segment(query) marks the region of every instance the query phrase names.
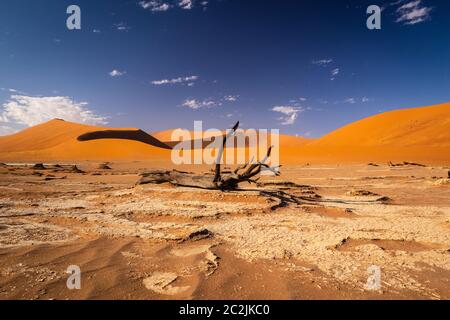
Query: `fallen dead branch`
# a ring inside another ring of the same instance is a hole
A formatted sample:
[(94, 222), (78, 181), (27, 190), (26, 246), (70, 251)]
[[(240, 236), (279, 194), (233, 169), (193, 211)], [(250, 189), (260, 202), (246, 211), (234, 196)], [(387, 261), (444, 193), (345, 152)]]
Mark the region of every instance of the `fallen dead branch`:
[(277, 167), (272, 167), (267, 164), (271, 154), (273, 146), (269, 147), (268, 151), (264, 159), (260, 161), (251, 163), (249, 162), (243, 165), (237, 167), (234, 171), (221, 172), (221, 163), (223, 152), (227, 139), (234, 135), (239, 125), (239, 121), (223, 138), (223, 142), (218, 152), (214, 171), (214, 175), (208, 174), (197, 174), (172, 170), (174, 171), (152, 171), (143, 173), (137, 184), (159, 184), (167, 182), (177, 186), (191, 187), (214, 190), (233, 190), (237, 189), (239, 184), (245, 182), (256, 184), (259, 178), (255, 178), (260, 174), (263, 169), (270, 170), (277, 176), (280, 174)]

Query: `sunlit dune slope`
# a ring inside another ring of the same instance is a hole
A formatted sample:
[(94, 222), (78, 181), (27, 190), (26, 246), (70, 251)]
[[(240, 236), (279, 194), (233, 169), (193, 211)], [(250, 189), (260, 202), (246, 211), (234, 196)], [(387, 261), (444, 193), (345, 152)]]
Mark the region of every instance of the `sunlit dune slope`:
[(450, 103), (426, 107), (409, 109), (397, 110), (377, 115), (352, 123), (333, 132), (312, 143), (312, 145), (321, 146), (398, 146), (402, 147), (417, 146), (429, 147), (450, 146)]
[[(45, 123), (32, 127), (10, 136), (0, 137), (0, 160), (5, 161), (17, 161), (38, 160), (42, 161), (55, 160), (114, 160), (121, 159), (125, 160), (162, 158), (169, 159), (170, 151), (162, 148), (136, 141), (113, 139), (107, 139), (81, 142), (76, 139), (81, 135), (101, 130), (109, 130), (110, 128), (85, 125), (73, 123), (56, 119)], [(142, 135), (147, 135), (143, 132), (132, 128), (122, 128), (113, 130), (136, 131)], [(147, 134), (149, 141), (160, 142)]]
[(53, 147), (65, 142), (76, 139), (80, 135), (90, 131), (103, 130), (108, 128), (94, 126), (84, 125), (56, 119), (31, 127), (12, 135), (0, 137), (0, 152), (8, 152), (27, 151), (44, 149)]
[(282, 153), (281, 160), (286, 163), (299, 162), (344, 163), (402, 161), (418, 161), (430, 163), (450, 164), (450, 103), (438, 105), (427, 107), (398, 110), (377, 115), (355, 122), (336, 130), (325, 136), (309, 144), (303, 148), (286, 150)]

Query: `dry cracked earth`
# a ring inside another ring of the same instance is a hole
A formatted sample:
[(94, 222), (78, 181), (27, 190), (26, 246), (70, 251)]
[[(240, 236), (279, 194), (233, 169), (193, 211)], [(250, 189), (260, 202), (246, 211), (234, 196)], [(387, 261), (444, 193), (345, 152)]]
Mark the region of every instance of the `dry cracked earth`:
[[(87, 162), (78, 164), (77, 169), (67, 165), (48, 164), (43, 167), (19, 164), (4, 164), (0, 166), (0, 299), (450, 299), (450, 184), (445, 167), (369, 165), (337, 166), (293, 166), (284, 168), (280, 178), (264, 177), (258, 185), (243, 185), (242, 191), (226, 192), (174, 187), (170, 185), (135, 185), (139, 173), (148, 164), (135, 162), (102, 165)], [(72, 264), (81, 268), (81, 290), (68, 290), (66, 283), (68, 276), (66, 270)], [(371, 266), (380, 267), (381, 287), (367, 287)]]

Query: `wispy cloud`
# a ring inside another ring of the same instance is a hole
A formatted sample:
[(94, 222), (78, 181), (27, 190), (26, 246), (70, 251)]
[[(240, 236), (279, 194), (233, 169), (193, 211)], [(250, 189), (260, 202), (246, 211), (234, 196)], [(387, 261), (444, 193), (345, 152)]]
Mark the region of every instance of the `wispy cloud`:
[(201, 101), (196, 99), (187, 99), (183, 102), (182, 106), (185, 107), (195, 110), (203, 108), (210, 108), (219, 106), (222, 104), (219, 102), (217, 102), (211, 99), (206, 99)]
[(180, 0), (178, 4), (180, 8), (187, 10), (189, 10), (193, 8), (193, 1), (191, 0)]
[(336, 67), (333, 68), (334, 60), (332, 59), (322, 59), (320, 60), (316, 60), (312, 61), (312, 64), (322, 67), (323, 67), (329, 70), (331, 76), (330, 79), (331, 81), (335, 80), (338, 75), (340, 72), (341, 71), (340, 68)]
[[(367, 97), (358, 98), (354, 97), (350, 97), (342, 101), (345, 103), (351, 104), (355, 104), (359, 102), (364, 103), (366, 103), (372, 101), (372, 99), (370, 99)], [(338, 101), (334, 103), (337, 104), (342, 103)]]
[(294, 105), (295, 106), (299, 106), (299, 104), (304, 102), (307, 101), (307, 98), (301, 97), (297, 99), (293, 99), (289, 100), (289, 103)]
[(428, 7), (423, 5), (421, 0), (415, 0), (406, 3), (402, 5), (396, 10), (397, 16), (396, 23), (403, 23), (408, 25), (412, 25), (432, 19), (431, 18), (430, 14), (433, 9), (432, 7)]
[[(178, 8), (184, 10), (189, 10), (193, 9), (197, 1), (191, 0), (166, 0), (168, 1), (162, 0), (144, 0), (138, 2), (138, 5), (144, 9), (149, 10), (153, 12), (164, 12), (170, 9)], [(207, 1), (202, 1), (198, 4), (205, 10), (209, 2)]]
[(197, 76), (189, 76), (185, 77), (180, 77), (172, 79), (165, 79), (152, 81), (152, 84), (155, 85), (165, 85), (178, 84), (188, 82), (189, 87), (190, 86), (193, 86), (193, 82), (197, 80), (198, 80), (199, 77)]
[(348, 98), (344, 100), (345, 103), (354, 104), (356, 103), (356, 99), (352, 97)]
[(71, 98), (62, 96), (46, 97), (36, 97), (20, 95), (12, 95), (8, 101), (2, 105), (2, 109), (0, 113), (0, 121), (5, 123), (9, 126), (32, 126), (56, 118), (87, 124), (107, 124), (107, 118), (103, 116), (97, 115), (94, 111), (89, 109), (87, 102), (74, 102)]
[(298, 114), (304, 111), (305, 109), (301, 107), (297, 107), (286, 105), (288, 106), (274, 106), (271, 111), (277, 112), (283, 114), (283, 116), (279, 117), (278, 120), (281, 121), (281, 125), (293, 125), (296, 121), (298, 117)]
[(233, 102), (237, 101), (239, 96), (237, 95), (228, 95), (224, 97), (224, 100), (229, 102)]
[(0, 90), (5, 91), (12, 93), (25, 94), (26, 96), (26, 93), (22, 91), (12, 88), (0, 88)]
[(119, 22), (121, 23), (118, 23), (114, 25), (116, 29), (120, 31), (127, 32), (132, 28), (130, 27), (124, 22)]
[(120, 71), (116, 69), (115, 69), (110, 72), (109, 73), (110, 76), (113, 77), (118, 77), (122, 76), (126, 74), (126, 71)]
[(312, 64), (322, 66), (327, 66), (333, 62), (333, 59), (323, 59), (319, 60), (316, 60), (312, 61)]
[(336, 68), (332, 70), (331, 71), (331, 76), (330, 80), (332, 80), (332, 81), (336, 79), (336, 78), (339, 74), (340, 72), (340, 68)]
[(171, 7), (172, 6), (167, 3), (163, 2), (159, 0), (154, 0), (150, 1), (140, 1), (139, 4), (143, 9), (149, 10), (153, 12), (163, 12), (169, 10)]

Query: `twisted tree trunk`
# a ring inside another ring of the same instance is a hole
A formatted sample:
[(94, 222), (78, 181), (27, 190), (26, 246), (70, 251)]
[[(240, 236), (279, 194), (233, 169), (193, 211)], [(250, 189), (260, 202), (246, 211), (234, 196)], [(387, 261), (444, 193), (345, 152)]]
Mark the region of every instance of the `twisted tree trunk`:
[(265, 168), (272, 171), (275, 175), (279, 175), (278, 167), (271, 167), (266, 164), (272, 151), (272, 147), (269, 148), (266, 157), (261, 161), (254, 163), (246, 163), (245, 165), (239, 166), (230, 174), (221, 174), (221, 161), (224, 149), (227, 139), (233, 136), (239, 126), (239, 122), (223, 137), (223, 142), (217, 156), (214, 175), (202, 174), (202, 175), (191, 173), (176, 171), (152, 171), (141, 174), (141, 177), (137, 184), (146, 184), (153, 183), (158, 184), (168, 182), (174, 185), (179, 186), (191, 187), (214, 190), (232, 190), (237, 189), (239, 184), (245, 182), (252, 183), (256, 183), (259, 178), (253, 179)]
[[(272, 147), (269, 148), (266, 157), (261, 161), (253, 163), (247, 163), (242, 166), (238, 166), (232, 173), (222, 174), (221, 169), (221, 162), (224, 150), (227, 140), (234, 135), (239, 126), (239, 122), (223, 137), (223, 142), (217, 153), (214, 175), (205, 174), (201, 175), (173, 170), (174, 171), (152, 171), (141, 174), (141, 177), (137, 184), (143, 184), (154, 183), (156, 184), (168, 182), (174, 185), (207, 189), (230, 190), (236, 189), (240, 183), (245, 182), (252, 183), (256, 183), (258, 179), (254, 179), (264, 169), (272, 171), (275, 175), (279, 175), (279, 167), (271, 167), (266, 164), (272, 151)], [(86, 141), (102, 139), (121, 139), (137, 141), (162, 148), (171, 149), (172, 147), (159, 141), (140, 130), (99, 130), (101, 131), (89, 132), (78, 137), (78, 141)]]

